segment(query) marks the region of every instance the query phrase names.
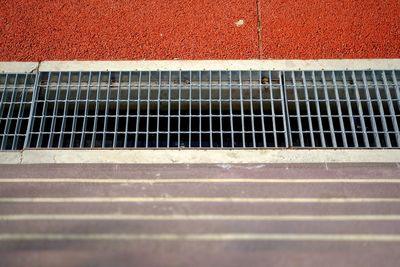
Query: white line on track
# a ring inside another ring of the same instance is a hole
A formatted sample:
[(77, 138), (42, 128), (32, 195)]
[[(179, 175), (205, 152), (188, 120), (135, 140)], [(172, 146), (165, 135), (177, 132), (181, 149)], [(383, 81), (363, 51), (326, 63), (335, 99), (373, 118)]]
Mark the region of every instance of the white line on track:
[(352, 242), (400, 242), (400, 235), (374, 234), (302, 234), (280, 233), (223, 233), (213, 234), (209, 233), (201, 234), (142, 234), (131, 234), (127, 233), (121, 234), (62, 234), (54, 234), (50, 233), (42, 234), (14, 233), (12, 234), (4, 233), (0, 235), (0, 241), (86, 241), (136, 241), (140, 240), (155, 241), (329, 241)]
[(396, 184), (400, 183), (400, 179), (392, 178), (353, 178), (347, 179), (347, 178), (305, 179), (278, 178), (274, 179), (254, 178), (189, 178), (171, 179), (167, 178), (163, 179), (122, 179), (118, 178), (112, 179), (84, 178), (0, 178), (0, 183), (94, 183), (103, 184), (118, 183), (141, 184), (145, 184), (190, 183), (385, 183)]
[(234, 197), (0, 197), (0, 203), (152, 203), (156, 202), (179, 203), (334, 203), (400, 203), (400, 198), (256, 198)]
[(38, 220), (93, 220), (116, 221), (188, 221), (400, 221), (400, 214), (386, 215), (298, 215), (294, 214), (286, 215), (245, 215), (231, 214), (227, 215), (219, 214), (197, 214), (193, 215), (177, 214), (166, 215), (152, 214), (9, 214), (7, 215), (0, 215), (0, 221), (15, 221)]

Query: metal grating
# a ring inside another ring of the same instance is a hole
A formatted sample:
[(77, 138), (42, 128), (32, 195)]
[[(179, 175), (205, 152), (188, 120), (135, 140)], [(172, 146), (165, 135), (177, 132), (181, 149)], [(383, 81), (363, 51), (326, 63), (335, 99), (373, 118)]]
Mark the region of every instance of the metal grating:
[(289, 148), (400, 148), (400, 71), (368, 71), (148, 71), (118, 72), (60, 72), (32, 74), (0, 74), (0, 150), (16, 150), (26, 148)]
[(333, 148), (366, 147), (383, 148), (400, 147), (400, 134), (399, 130), (400, 118), (400, 98), (399, 85), (400, 75), (398, 71), (331, 71), (305, 72), (298, 71), (294, 72), (285, 72), (284, 76), (287, 99), (287, 111), (289, 123), (290, 147), (312, 147)]
[(27, 144), (29, 148), (145, 148), (190, 148), (199, 147), (206, 148), (287, 147), (286, 120), (284, 114), (285, 106), (280, 72), (256, 71), (162, 71), (149, 72), (111, 72), (41, 73), (33, 111), (32, 123)]
[(34, 89), (35, 79), (36, 75), (32, 74), (0, 74), (0, 150), (19, 150), (23, 148), (30, 115), (30, 111)]

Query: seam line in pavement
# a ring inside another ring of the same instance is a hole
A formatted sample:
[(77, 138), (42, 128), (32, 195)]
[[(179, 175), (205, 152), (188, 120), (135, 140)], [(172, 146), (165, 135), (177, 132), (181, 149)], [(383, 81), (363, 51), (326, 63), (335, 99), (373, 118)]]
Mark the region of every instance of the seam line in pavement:
[(257, 22), (257, 29), (258, 43), (258, 47), (259, 59), (261, 59), (263, 58), (262, 43), (262, 38), (261, 13), (261, 9), (260, 0), (256, 0), (256, 4)]

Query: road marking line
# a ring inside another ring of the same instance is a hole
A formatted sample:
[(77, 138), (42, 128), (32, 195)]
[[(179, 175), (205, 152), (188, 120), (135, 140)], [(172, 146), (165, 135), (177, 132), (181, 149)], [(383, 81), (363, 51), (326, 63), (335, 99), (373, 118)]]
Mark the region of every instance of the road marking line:
[(219, 220), (234, 221), (400, 221), (400, 214), (392, 215), (239, 215), (231, 214), (227, 215), (219, 214), (198, 214), (194, 215), (174, 214), (168, 215), (146, 214), (9, 214), (7, 215), (0, 215), (0, 221), (14, 221), (37, 220), (104, 220), (108, 221), (117, 220), (124, 220), (141, 221), (145, 220), (162, 221), (194, 221), (198, 220), (215, 221)]
[(151, 184), (178, 183), (396, 183), (394, 184), (400, 183), (400, 179), (392, 178), (394, 179), (381, 178), (383, 179), (375, 178), (362, 178), (346, 179), (342, 178), (312, 179), (297, 179), (285, 178), (279, 179), (271, 178), (273, 179), (255, 178), (200, 178), (162, 179), (118, 179), (78, 178), (0, 178), (0, 183), (98, 183), (102, 184), (117, 183), (142, 184), (144, 183)]
[(174, 203), (223, 203), (400, 203), (400, 198), (252, 198), (230, 197), (4, 197), (0, 199), (0, 203), (125, 203), (167, 202)]
[(135, 241), (139, 240), (156, 241), (330, 241), (363, 242), (400, 242), (400, 235), (374, 234), (299, 234), (277, 233), (223, 233), (213, 234), (209, 233), (201, 234), (146, 234), (131, 234), (127, 233), (121, 234), (75, 234), (71, 233), (65, 234), (56, 234), (48, 233), (42, 234), (14, 233), (12, 234), (4, 233), (0, 235), (0, 241), (75, 241)]

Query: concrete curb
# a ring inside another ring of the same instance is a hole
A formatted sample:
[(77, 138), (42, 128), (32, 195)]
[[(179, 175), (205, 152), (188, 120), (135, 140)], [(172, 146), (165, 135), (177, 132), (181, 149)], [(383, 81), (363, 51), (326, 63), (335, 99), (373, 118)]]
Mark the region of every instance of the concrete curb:
[(383, 150), (381, 149), (364, 150), (360, 149), (350, 150), (286, 150), (282, 149), (260, 150), (155, 150), (95, 150), (25, 150), (21, 152), (0, 152), (0, 164), (97, 164), (101, 163), (108, 164), (178, 164), (244, 164), (291, 163), (396, 163), (400, 162), (400, 149)]
[(128, 61), (54, 61), (32, 62), (0, 62), (0, 72), (7, 73), (26, 73), (38, 71), (48, 72), (51, 71), (127, 71), (140, 70), (144, 71), (157, 70), (190, 70), (194, 71), (203, 70), (285, 70), (348, 70), (367, 70), (371, 69), (380, 70), (400, 70), (400, 59), (328, 59), (324, 60), (170, 60)]

